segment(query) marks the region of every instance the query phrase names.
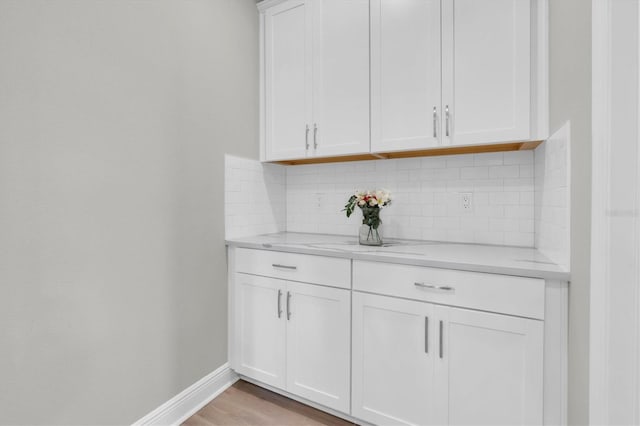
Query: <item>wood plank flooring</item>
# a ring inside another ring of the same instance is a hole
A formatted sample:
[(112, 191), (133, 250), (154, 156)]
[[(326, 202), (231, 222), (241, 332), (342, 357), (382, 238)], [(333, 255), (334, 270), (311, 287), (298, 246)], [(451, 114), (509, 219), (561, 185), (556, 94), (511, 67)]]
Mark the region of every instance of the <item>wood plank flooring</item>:
[(275, 393), (259, 387), (244, 381), (238, 381), (232, 386), (183, 423), (186, 426), (233, 426), (237, 425), (248, 426), (316, 426), (323, 425), (340, 426), (353, 425), (351, 423)]

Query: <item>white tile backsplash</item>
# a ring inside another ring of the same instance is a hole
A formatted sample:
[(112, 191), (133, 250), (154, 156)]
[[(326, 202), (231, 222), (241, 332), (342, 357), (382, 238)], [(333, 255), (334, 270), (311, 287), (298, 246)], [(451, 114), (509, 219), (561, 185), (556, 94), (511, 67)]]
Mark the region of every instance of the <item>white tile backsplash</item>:
[[(533, 150), (509, 153), (470, 154), (442, 157), (383, 160), (286, 167), (286, 230), (293, 232), (329, 233), (356, 235), (362, 214), (357, 210), (349, 220), (341, 210), (349, 197), (355, 190), (385, 188), (392, 192), (393, 203), (381, 213), (386, 237), (464, 242), (534, 246), (533, 202), (534, 196), (534, 182), (533, 175), (534, 159)], [(473, 193), (473, 211), (462, 211), (460, 193)], [(499, 227), (492, 219), (509, 219), (508, 226)]]
[[(393, 203), (382, 212), (384, 235), (390, 238), (400, 238), (537, 247), (555, 262), (567, 266), (569, 258), (569, 130), (568, 125), (533, 151), (526, 151), (339, 163), (297, 166), (280, 166), (227, 155), (225, 159), (225, 205), (226, 237), (233, 238), (281, 231), (356, 235), (362, 217), (358, 209), (350, 219), (341, 210), (354, 190), (384, 188), (392, 191)], [(472, 211), (464, 211), (461, 206), (461, 193), (473, 193)]]
[(225, 238), (237, 238), (254, 235), (284, 231), (286, 227), (286, 175), (284, 166), (269, 164), (263, 164), (255, 160), (226, 155), (225, 160)]
[(548, 257), (556, 263), (568, 270), (570, 257), (570, 126), (568, 122), (552, 136), (535, 150), (535, 225), (536, 231), (535, 246)]

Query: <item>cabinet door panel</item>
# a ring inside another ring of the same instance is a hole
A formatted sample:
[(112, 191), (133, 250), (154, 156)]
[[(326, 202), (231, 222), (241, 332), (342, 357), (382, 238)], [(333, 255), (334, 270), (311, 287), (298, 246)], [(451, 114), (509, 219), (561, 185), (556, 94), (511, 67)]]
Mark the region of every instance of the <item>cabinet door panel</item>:
[[(433, 377), (433, 366), (435, 350), (432, 343), (427, 341), (428, 335), (433, 335), (434, 330), (431, 312), (432, 307), (428, 304), (387, 297), (353, 292), (353, 389), (352, 414), (357, 417), (376, 424), (426, 425), (432, 423)], [(424, 328), (429, 327), (429, 332)]]
[(290, 318), (287, 322), (287, 391), (348, 414), (350, 405), (350, 326), (350, 290), (287, 282), (287, 298), (289, 296)]
[(239, 373), (276, 387), (284, 389), (286, 361), (285, 357), (286, 325), (284, 313), (279, 316), (278, 311), (278, 291), (281, 290), (281, 303), (284, 303), (285, 281), (237, 273), (235, 273), (235, 316), (237, 334), (236, 347), (238, 362), (237, 369)]
[(440, 424), (459, 425), (542, 425), (543, 369), (543, 321), (533, 320), (448, 307), (435, 307), (436, 315), (442, 322), (442, 358), (438, 357), (436, 361), (436, 422)]
[(321, 156), (369, 152), (369, 0), (314, 0), (313, 5), (314, 30), (313, 35), (313, 72), (314, 76), (313, 95), (313, 121), (318, 127), (315, 154)]
[[(372, 0), (371, 5), (371, 61), (372, 151), (394, 151), (426, 148), (438, 145), (441, 96), (441, 71), (440, 0)], [(434, 108), (436, 108), (437, 117), (434, 123)]]
[(450, 136), (445, 142), (456, 145), (509, 141), (526, 140), (530, 135), (530, 0), (443, 0), (443, 103), (450, 111), (449, 130)]
[(266, 101), (265, 122), (267, 160), (294, 158), (302, 158), (306, 155), (305, 136), (305, 126), (310, 122), (311, 106), (311, 95), (310, 91), (311, 81), (311, 44), (310, 7), (305, 0), (291, 0), (265, 11), (265, 97)]

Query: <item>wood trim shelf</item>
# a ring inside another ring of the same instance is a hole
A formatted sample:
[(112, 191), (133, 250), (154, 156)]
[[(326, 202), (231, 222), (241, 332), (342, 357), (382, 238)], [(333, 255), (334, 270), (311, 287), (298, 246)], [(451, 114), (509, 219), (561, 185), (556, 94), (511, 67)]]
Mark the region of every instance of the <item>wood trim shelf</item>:
[(270, 162), (283, 165), (298, 165), (328, 163), (390, 159), (451, 155), (477, 153), (506, 152), (510, 151), (533, 150), (543, 142), (541, 141), (527, 141), (510, 143), (483, 145), (474, 145), (432, 148), (428, 149), (396, 152), (370, 153), (329, 157), (318, 157), (276, 161)]

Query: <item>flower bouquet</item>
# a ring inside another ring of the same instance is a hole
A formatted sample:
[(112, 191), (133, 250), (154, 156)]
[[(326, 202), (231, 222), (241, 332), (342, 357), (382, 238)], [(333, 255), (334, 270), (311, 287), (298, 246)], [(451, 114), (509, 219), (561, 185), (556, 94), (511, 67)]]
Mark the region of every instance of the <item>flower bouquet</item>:
[(346, 211), (346, 216), (349, 218), (357, 206), (363, 211), (363, 219), (359, 234), (359, 240), (360, 244), (377, 246), (382, 245), (382, 240), (379, 229), (382, 222), (380, 218), (380, 212), (382, 208), (391, 204), (390, 192), (384, 190), (378, 190), (374, 191), (358, 191), (350, 197), (343, 211)]

